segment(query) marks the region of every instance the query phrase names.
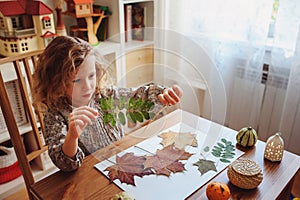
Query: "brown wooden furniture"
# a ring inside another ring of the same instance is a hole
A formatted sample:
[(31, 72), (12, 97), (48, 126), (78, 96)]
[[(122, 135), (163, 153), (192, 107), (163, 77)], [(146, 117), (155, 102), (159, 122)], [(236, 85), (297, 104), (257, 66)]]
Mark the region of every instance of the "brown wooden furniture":
[[(215, 132), (224, 130), (230, 134), (230, 138), (234, 140), (236, 131), (180, 110), (175, 110), (164, 117), (146, 126), (133, 132), (126, 136), (121, 140), (114, 143), (98, 151), (94, 154), (86, 157), (82, 166), (76, 171), (68, 173), (59, 171), (40, 181), (34, 184), (31, 191), (34, 196), (38, 199), (109, 199), (121, 190), (118, 186), (108, 180), (104, 175), (94, 168), (94, 165), (107, 158), (144, 140), (145, 137), (137, 137), (141, 135), (153, 134), (161, 126), (161, 131), (168, 127), (178, 123), (178, 119), (188, 121), (189, 123), (199, 125), (204, 131), (209, 129)], [(264, 160), (263, 156), (265, 144), (264, 142), (259, 141), (253, 149), (241, 149), (246, 153), (241, 157), (253, 159), (262, 167), (264, 177), (263, 181), (257, 189), (247, 190), (240, 189), (230, 184), (226, 174), (227, 170), (223, 170), (215, 177), (211, 180), (227, 182), (232, 192), (231, 199), (264, 199), (268, 200), (273, 199), (288, 199), (293, 181), (295, 175), (299, 168), (300, 162), (300, 157), (285, 150), (283, 160), (279, 163), (274, 163)], [(190, 195), (187, 199), (207, 199), (205, 193), (206, 185), (204, 185)], [(174, 188), (175, 191), (181, 188)]]
[[(15, 56), (8, 57), (0, 59), (0, 66), (8, 63), (12, 63), (18, 80), (18, 84), (20, 88), (21, 93), (24, 104), (24, 108), (29, 122), (31, 127), (31, 131), (34, 137), (35, 142), (34, 149), (30, 152), (26, 154), (26, 149), (22, 140), (22, 136), (15, 118), (13, 110), (17, 108), (12, 107), (10, 101), (11, 99), (9, 98), (7, 89), (3, 80), (3, 75), (0, 69), (0, 103), (3, 114), (10, 137), (13, 146), (16, 153), (25, 183), (28, 191), (30, 191), (30, 186), (35, 182), (33, 174), (31, 169), (30, 162), (39, 156), (39, 155), (47, 150), (47, 146), (43, 145), (41, 140), (39, 128), (37, 124), (38, 118), (42, 128), (42, 116), (33, 108), (30, 96), (30, 87), (32, 83), (32, 73), (34, 69), (37, 65), (38, 56), (42, 53), (42, 49), (37, 51), (35, 51)], [(34, 198), (30, 195), (29, 195), (30, 199)]]

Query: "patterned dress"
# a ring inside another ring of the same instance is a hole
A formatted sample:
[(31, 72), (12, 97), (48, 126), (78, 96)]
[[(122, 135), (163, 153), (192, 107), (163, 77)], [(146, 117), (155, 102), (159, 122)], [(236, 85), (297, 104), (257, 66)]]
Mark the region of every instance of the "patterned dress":
[(162, 93), (164, 87), (154, 84), (149, 84), (136, 89), (130, 88), (122, 88), (110, 87), (98, 96), (96, 96), (90, 101), (89, 106), (98, 110), (99, 115), (96, 121), (86, 127), (81, 134), (78, 141), (78, 149), (75, 158), (70, 158), (63, 153), (62, 148), (63, 143), (68, 130), (68, 118), (74, 107), (71, 106), (66, 99), (62, 101), (62, 109), (51, 108), (44, 114), (45, 136), (46, 142), (48, 146), (48, 153), (53, 163), (59, 168), (64, 171), (72, 171), (77, 169), (82, 164), (84, 157), (118, 140), (123, 137), (124, 133), (120, 124), (118, 122), (115, 127), (109, 124), (104, 124), (103, 119), (103, 112), (100, 107), (100, 97), (113, 97), (114, 99), (118, 99), (122, 96), (126, 98), (133, 97), (147, 99), (156, 104), (156, 109), (159, 110), (163, 106), (157, 98), (158, 94)]

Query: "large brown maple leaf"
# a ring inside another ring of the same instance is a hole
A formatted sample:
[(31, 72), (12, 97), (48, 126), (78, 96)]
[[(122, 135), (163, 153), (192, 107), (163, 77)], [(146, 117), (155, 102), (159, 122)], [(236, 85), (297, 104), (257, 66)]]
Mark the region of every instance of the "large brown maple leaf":
[(197, 143), (196, 135), (189, 132), (179, 132), (169, 131), (159, 135), (163, 140), (161, 143), (164, 147), (174, 144), (176, 148), (183, 149), (184, 149), (186, 145), (191, 145), (189, 146), (197, 147), (198, 144)]
[(130, 184), (135, 186), (134, 176), (142, 177), (145, 175), (149, 175), (154, 173), (150, 168), (146, 169), (144, 167), (144, 163), (146, 159), (145, 156), (136, 156), (132, 153), (127, 153), (120, 157), (116, 155), (116, 164), (106, 168), (104, 171), (109, 171), (108, 175), (111, 181), (116, 180), (114, 179), (119, 179), (121, 183), (125, 183)]
[(175, 148), (174, 145), (170, 145), (166, 147), (165, 147), (161, 150), (157, 150), (155, 155), (151, 156), (146, 156), (146, 160), (144, 164), (145, 169), (153, 168), (155, 171), (157, 175), (161, 175), (170, 176), (170, 173), (181, 172), (185, 170), (184, 165), (183, 163), (179, 162), (179, 160), (187, 160), (192, 154), (189, 153), (181, 149)]

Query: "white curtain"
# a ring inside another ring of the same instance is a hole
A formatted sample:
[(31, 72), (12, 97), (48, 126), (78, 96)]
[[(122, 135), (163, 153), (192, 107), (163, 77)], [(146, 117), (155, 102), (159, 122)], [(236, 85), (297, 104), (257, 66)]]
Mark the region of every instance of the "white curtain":
[(162, 28), (175, 31), (194, 41), (204, 48), (217, 67), (222, 76), (225, 86), (227, 102), (225, 125), (237, 130), (245, 126), (251, 126), (257, 129), (261, 139), (266, 140), (269, 136), (281, 131), (285, 140), (287, 149), (300, 154), (299, 145), (295, 145), (295, 141), (300, 141), (300, 123), (299, 86), (299, 55), (299, 39), (296, 43), (299, 33), (300, 0), (279, 0), (279, 7), (274, 30), (270, 33), (269, 29), (273, 28), (270, 24), (274, 0), (254, 0), (250, 1), (230, 0), (212, 0), (208, 1), (200, 0), (178, 1), (167, 0), (160, 3), (169, 11), (157, 14), (165, 20)]
[(270, 69), (269, 71), (270, 77), (268, 77), (267, 86), (267, 91), (275, 89), (280, 92), (275, 92), (274, 98), (277, 104), (274, 104), (273, 113), (271, 119), (273, 120), (272, 125), (267, 132), (271, 133), (277, 130), (281, 132), (285, 142), (287, 149), (300, 155), (300, 148), (299, 144), (300, 138), (300, 66), (300, 0), (279, 0), (279, 8), (274, 31), (274, 42), (271, 57)]

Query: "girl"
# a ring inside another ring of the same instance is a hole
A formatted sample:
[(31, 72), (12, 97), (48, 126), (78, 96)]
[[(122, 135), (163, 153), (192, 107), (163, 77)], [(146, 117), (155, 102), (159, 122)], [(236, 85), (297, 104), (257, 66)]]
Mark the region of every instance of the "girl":
[(34, 104), (43, 109), (44, 115), (44, 126), (46, 143), (47, 143), (50, 157), (55, 165), (63, 171), (71, 171), (77, 169), (82, 163), (85, 156), (121, 138), (124, 134), (120, 124), (113, 126), (109, 124), (105, 124), (103, 120), (103, 113), (100, 107), (100, 97), (110, 97), (117, 99), (121, 97), (131, 97), (147, 99), (153, 102), (157, 105), (173, 105), (179, 102), (182, 92), (178, 85), (168, 89), (154, 84), (150, 84), (134, 89), (117, 88), (113, 86), (108, 86), (104, 84), (105, 71), (104, 70), (104, 59), (91, 46), (88, 42), (80, 39), (67, 36), (58, 36), (47, 47), (39, 58), (37, 69), (33, 76), (34, 82), (32, 92)]

